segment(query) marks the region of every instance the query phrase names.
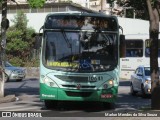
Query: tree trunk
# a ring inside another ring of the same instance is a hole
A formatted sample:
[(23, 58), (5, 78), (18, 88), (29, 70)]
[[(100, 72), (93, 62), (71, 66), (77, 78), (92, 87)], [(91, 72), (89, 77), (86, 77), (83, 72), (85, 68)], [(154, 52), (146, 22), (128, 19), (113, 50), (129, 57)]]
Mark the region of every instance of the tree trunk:
[(158, 61), (158, 33), (159, 35), (158, 31), (151, 31), (150, 34), (151, 43), (150, 50), (150, 58), (151, 74), (151, 86), (152, 90), (150, 91), (152, 91), (151, 96), (151, 107), (152, 109), (156, 109), (156, 110), (160, 109), (160, 96), (159, 91), (160, 93), (159, 80), (159, 76)]
[(6, 36), (7, 22), (7, 0), (3, 0), (2, 3), (2, 15), (1, 30), (1, 36), (2, 36), (0, 48), (0, 97), (4, 97), (4, 82), (5, 78), (4, 67), (5, 50), (6, 44)]
[(159, 5), (156, 0), (156, 3), (155, 1), (153, 6), (152, 7), (151, 0), (146, 0), (146, 1), (148, 8), (149, 15), (150, 21), (149, 20), (150, 24), (149, 32), (150, 34), (150, 59), (151, 75), (151, 108), (154, 110), (160, 110), (160, 96), (159, 91), (160, 93), (160, 89), (159, 84), (160, 86), (159, 77), (158, 59), (158, 44), (159, 28), (159, 13), (158, 8), (159, 10)]

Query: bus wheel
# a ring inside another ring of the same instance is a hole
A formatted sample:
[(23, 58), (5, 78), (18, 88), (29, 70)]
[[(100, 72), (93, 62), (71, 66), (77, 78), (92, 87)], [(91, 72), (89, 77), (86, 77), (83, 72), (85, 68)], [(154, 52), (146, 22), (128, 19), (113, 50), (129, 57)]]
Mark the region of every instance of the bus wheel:
[(103, 102), (103, 107), (109, 109), (115, 109), (115, 103)]
[(131, 82), (130, 89), (131, 95), (135, 96), (137, 92), (134, 90), (132, 83)]
[(15, 81), (20, 82), (23, 81), (21, 80), (23, 79), (19, 79)]
[(46, 109), (56, 108), (57, 104), (57, 101), (51, 100), (44, 100), (45, 107), (48, 108)]

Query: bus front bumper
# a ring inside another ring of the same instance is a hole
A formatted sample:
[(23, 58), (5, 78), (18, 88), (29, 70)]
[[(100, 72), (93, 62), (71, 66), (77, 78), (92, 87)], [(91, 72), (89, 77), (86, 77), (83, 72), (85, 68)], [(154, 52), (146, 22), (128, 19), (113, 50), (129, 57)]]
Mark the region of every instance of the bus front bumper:
[(43, 100), (52, 100), (69, 101), (91, 101), (108, 102), (115, 102), (117, 97), (118, 90), (118, 86), (113, 86), (112, 88), (106, 89), (90, 90), (79, 90), (81, 89), (77, 90), (69, 89), (55, 88), (49, 87), (44, 84), (40, 84), (40, 99)]

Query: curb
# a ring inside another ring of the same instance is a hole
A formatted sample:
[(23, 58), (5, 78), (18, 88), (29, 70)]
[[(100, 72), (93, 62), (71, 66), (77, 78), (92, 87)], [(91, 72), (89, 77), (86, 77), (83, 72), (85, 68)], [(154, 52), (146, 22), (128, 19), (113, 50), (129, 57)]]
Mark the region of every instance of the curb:
[(5, 97), (1, 97), (0, 99), (0, 103), (4, 103), (11, 102), (15, 101), (16, 99), (15, 95), (6, 95)]

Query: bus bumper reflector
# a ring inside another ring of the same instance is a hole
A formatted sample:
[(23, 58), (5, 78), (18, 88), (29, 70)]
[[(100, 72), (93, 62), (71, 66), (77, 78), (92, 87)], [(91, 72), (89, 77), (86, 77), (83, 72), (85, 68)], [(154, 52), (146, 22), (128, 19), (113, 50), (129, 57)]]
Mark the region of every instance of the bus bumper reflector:
[(101, 94), (101, 98), (112, 98), (114, 96), (111, 94)]

